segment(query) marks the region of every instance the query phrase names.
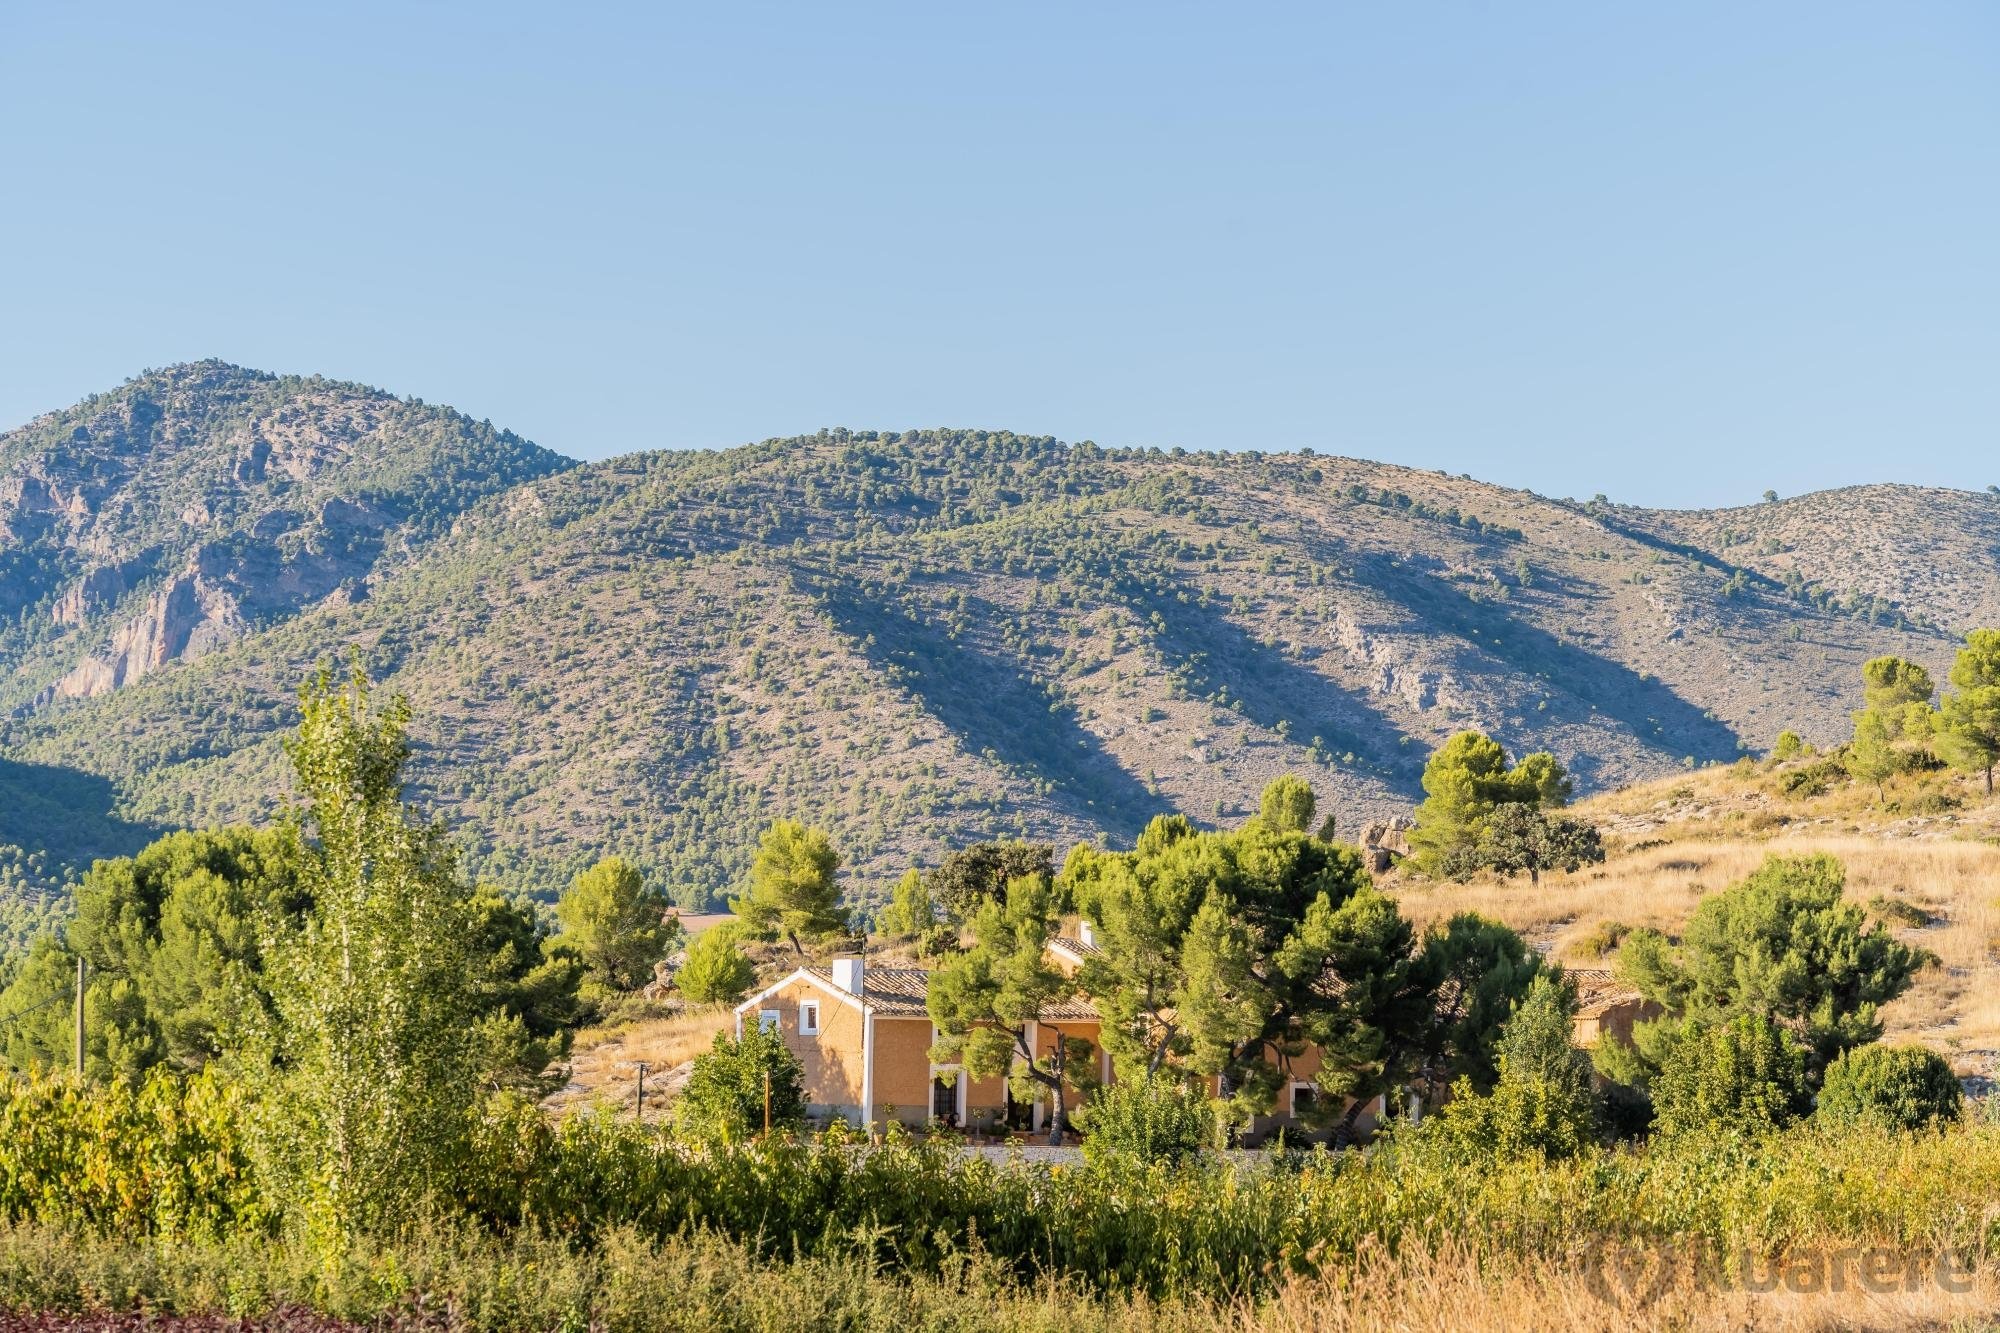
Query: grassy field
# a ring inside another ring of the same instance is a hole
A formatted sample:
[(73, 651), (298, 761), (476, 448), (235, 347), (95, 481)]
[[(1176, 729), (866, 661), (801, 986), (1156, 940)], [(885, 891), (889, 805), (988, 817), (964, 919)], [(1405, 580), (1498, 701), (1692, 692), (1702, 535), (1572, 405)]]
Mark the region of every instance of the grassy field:
[[(1761, 1267), (1749, 1273), (1751, 1286), (1700, 1279), (1688, 1264), (1642, 1265), (1626, 1277), (1602, 1254), (1581, 1253), (1563, 1261), (1526, 1263), (1455, 1249), (1370, 1250), (1335, 1275), (1290, 1282), (1257, 1300), (1221, 1301), (1103, 1297), (1055, 1278), (1027, 1284), (976, 1257), (936, 1276), (890, 1275), (861, 1258), (809, 1257), (773, 1262), (719, 1237), (695, 1236), (656, 1242), (618, 1232), (590, 1253), (533, 1234), (492, 1241), (438, 1233), (387, 1250), (363, 1251), (333, 1271), (282, 1245), (194, 1244), (161, 1247), (16, 1225), (0, 1230), (0, 1328), (340, 1328), (527, 1331), (574, 1328), (637, 1333), (672, 1330), (978, 1330), (982, 1333), (1185, 1333), (1208, 1329), (1305, 1333), (1447, 1328), (1472, 1333), (1533, 1328), (1549, 1333), (1620, 1330), (1766, 1330), (1772, 1333), (1909, 1329), (1987, 1330), (2000, 1306), (2000, 1284), (1990, 1271), (1947, 1285), (1925, 1277), (1886, 1291), (1860, 1290), (1852, 1264), (1842, 1282), (1783, 1281)], [(310, 1305), (333, 1313), (295, 1326)]]

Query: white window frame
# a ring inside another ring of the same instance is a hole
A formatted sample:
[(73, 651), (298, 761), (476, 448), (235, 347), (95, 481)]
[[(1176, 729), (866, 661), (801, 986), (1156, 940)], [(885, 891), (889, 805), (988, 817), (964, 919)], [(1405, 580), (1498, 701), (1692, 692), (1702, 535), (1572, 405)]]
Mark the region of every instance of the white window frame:
[(1303, 1080), (1292, 1080), (1289, 1086), (1287, 1106), (1288, 1119), (1298, 1119), (1298, 1109), (1297, 1094), (1302, 1090), (1315, 1100), (1322, 1095), (1315, 1081)]
[(781, 1011), (774, 1009), (759, 1010), (758, 1019), (758, 1029), (760, 1033), (766, 1031), (781, 1031), (782, 1021)]
[(803, 1036), (817, 1036), (820, 1031), (820, 1002), (816, 1000), (803, 1000), (798, 1005), (798, 1031)]

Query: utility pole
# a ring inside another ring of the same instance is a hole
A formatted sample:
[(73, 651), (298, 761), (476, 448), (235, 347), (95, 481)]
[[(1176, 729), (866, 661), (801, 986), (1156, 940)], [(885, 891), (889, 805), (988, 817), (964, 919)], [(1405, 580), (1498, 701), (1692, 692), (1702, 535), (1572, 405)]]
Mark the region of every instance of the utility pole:
[(637, 1081), (635, 1115), (635, 1120), (643, 1123), (644, 1094), (644, 1080), (648, 1067), (645, 1062), (639, 1062), (637, 1066)]
[(74, 1040), (75, 1068), (80, 1081), (84, 1078), (86, 1049), (85, 1036), (85, 1001), (86, 961), (79, 955), (76, 963)]

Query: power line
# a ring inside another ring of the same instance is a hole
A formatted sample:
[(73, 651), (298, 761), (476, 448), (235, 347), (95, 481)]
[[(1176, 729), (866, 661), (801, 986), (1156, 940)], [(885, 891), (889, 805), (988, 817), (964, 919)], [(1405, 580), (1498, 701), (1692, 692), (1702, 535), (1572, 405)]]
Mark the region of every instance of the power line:
[(60, 993), (50, 997), (39, 1003), (10, 1015), (0, 1018), (0, 1026), (12, 1023), (50, 1005), (71, 999), (67, 993)]

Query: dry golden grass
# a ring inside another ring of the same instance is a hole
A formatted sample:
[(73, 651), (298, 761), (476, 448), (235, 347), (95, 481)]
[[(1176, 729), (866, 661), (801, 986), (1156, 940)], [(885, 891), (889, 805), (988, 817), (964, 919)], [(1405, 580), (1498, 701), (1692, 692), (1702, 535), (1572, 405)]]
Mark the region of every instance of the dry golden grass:
[[(1588, 944), (1606, 922), (1678, 931), (1701, 898), (1746, 876), (1768, 855), (1833, 854), (1846, 866), (1849, 899), (1864, 906), (1881, 897), (1908, 903), (1931, 915), (1927, 926), (1887, 922), (1900, 937), (1937, 955), (1911, 990), (1884, 1012), (1889, 1041), (1922, 1041), (1948, 1056), (1962, 1075), (1992, 1076), (2000, 1066), (2000, 843), (1992, 841), (2000, 810), (1973, 781), (1942, 775), (1913, 776), (1892, 785), (1888, 798), (1902, 809), (1884, 809), (1873, 790), (1846, 786), (1805, 802), (1782, 798), (1773, 771), (1745, 766), (1710, 769), (1580, 802), (1579, 812), (1607, 831), (1607, 862), (1570, 875), (1548, 874), (1537, 887), (1524, 880), (1433, 883), (1414, 876), (1392, 876), (1389, 884), (1406, 913), (1421, 924), (1470, 910), (1510, 924), (1565, 963), (1603, 966)], [(1958, 801), (1960, 808), (1932, 814), (1905, 813), (1937, 795)]]
[(1627, 1283), (1612, 1266), (1592, 1257), (1551, 1264), (1518, 1263), (1496, 1271), (1467, 1254), (1365, 1256), (1350, 1268), (1320, 1281), (1296, 1284), (1256, 1307), (1239, 1311), (1236, 1327), (1280, 1333), (1340, 1333), (1385, 1330), (1447, 1329), (1478, 1333), (1638, 1330), (1769, 1330), (1773, 1333), (1817, 1333), (1834, 1330), (1985, 1329), (2000, 1311), (2000, 1278), (1990, 1271), (1952, 1282), (1971, 1289), (1953, 1292), (1924, 1265), (1917, 1281), (1893, 1292), (1864, 1291), (1858, 1262), (1842, 1264), (1838, 1291), (1827, 1270), (1800, 1268), (1795, 1285), (1817, 1290), (1791, 1290), (1783, 1277), (1758, 1264), (1749, 1271), (1753, 1281), (1773, 1291), (1732, 1290), (1730, 1277), (1698, 1281), (1690, 1264), (1673, 1266), (1655, 1287), (1657, 1272), (1640, 1258)]
[(587, 1029), (577, 1035), (567, 1084), (543, 1102), (550, 1110), (565, 1111), (610, 1105), (629, 1115), (636, 1103), (637, 1069), (642, 1062), (648, 1067), (648, 1099), (645, 1118), (650, 1122), (663, 1112), (679, 1081), (669, 1075), (709, 1046), (717, 1032), (733, 1028), (734, 1016), (730, 1005), (694, 1007), (669, 1017), (646, 1020), (613, 1028)]

